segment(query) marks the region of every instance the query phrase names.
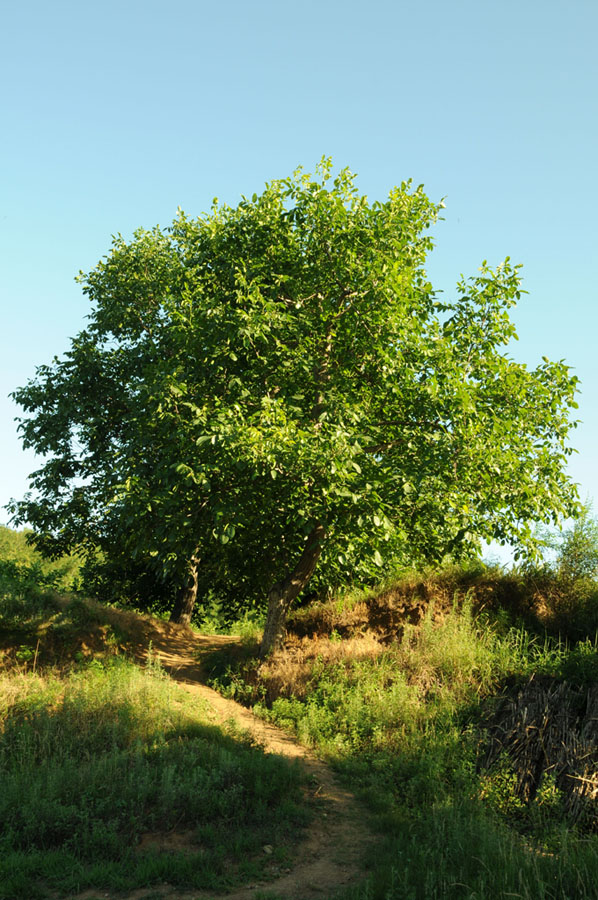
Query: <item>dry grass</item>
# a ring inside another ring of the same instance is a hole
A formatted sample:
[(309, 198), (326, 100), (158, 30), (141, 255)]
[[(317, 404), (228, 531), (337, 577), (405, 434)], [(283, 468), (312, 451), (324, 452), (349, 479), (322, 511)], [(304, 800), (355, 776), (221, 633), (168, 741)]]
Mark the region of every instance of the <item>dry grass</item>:
[(374, 633), (366, 633), (339, 641), (326, 636), (300, 637), (291, 635), (282, 649), (275, 652), (255, 671), (255, 677), (266, 690), (265, 698), (267, 703), (278, 697), (294, 697), (301, 700), (305, 698), (310, 681), (313, 677), (314, 663), (318, 662), (326, 666), (344, 662), (352, 662), (375, 659), (386, 649)]
[(52, 608), (45, 617), (7, 627), (0, 627), (0, 670), (22, 669), (30, 672), (50, 668), (56, 671), (67, 671), (75, 661), (83, 663), (93, 659), (105, 660), (118, 655), (125, 655), (140, 661), (146, 661), (148, 643), (168, 642), (174, 647), (194, 634), (190, 628), (129, 610), (112, 607), (90, 599), (71, 598), (53, 595)]
[(288, 623), (289, 634), (297, 637), (338, 634), (342, 639), (372, 632), (381, 643), (391, 644), (401, 640), (406, 628), (420, 625), (427, 614), (439, 623), (453, 610), (469, 605), (474, 613), (497, 613), (511, 623), (522, 623), (536, 632), (549, 632), (576, 640), (594, 636), (598, 626), (598, 593), (594, 582), (581, 583), (560, 578), (549, 570), (504, 573), (501, 569), (480, 566), (470, 567), (448, 566), (436, 571), (408, 572), (379, 589), (351, 594), (342, 598), (315, 603), (294, 613)]
[(532, 676), (516, 695), (506, 695), (487, 725), (491, 739), (483, 766), (488, 770), (502, 758), (507, 757), (514, 771), (516, 796), (528, 804), (534, 800), (543, 781), (550, 775), (564, 795), (564, 807), (571, 821), (579, 820), (583, 816), (595, 831), (597, 823), (596, 804), (598, 797), (598, 685), (574, 686), (556, 678)]

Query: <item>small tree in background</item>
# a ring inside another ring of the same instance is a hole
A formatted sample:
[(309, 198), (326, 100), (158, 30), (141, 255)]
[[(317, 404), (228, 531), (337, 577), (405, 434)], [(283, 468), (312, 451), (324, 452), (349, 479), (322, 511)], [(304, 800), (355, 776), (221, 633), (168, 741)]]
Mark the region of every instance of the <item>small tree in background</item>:
[(311, 579), (349, 581), (396, 561), (426, 561), (472, 553), (481, 539), (515, 543), (523, 552), (534, 545), (532, 524), (573, 514), (577, 496), (565, 473), (576, 381), (563, 363), (545, 360), (533, 371), (509, 358), (504, 349), (515, 333), (508, 311), (520, 296), (519, 270), (507, 261), (494, 270), (484, 264), (478, 277), (460, 281), (454, 301), (440, 301), (426, 275), (423, 262), (432, 245), (428, 230), (441, 208), (408, 183), (392, 190), (384, 204), (360, 196), (348, 169), (332, 178), (330, 161), (323, 161), (315, 178), (300, 171), (233, 207), (215, 205), (210, 213), (192, 221), (181, 212), (169, 230), (138, 231), (131, 241), (116, 238), (111, 253), (80, 281), (92, 304), (89, 326), (72, 341), (71, 349), (13, 394), (28, 415), (21, 423), (24, 445), (45, 456), (41, 468), (30, 477), (34, 492), (12, 506), (17, 521), (32, 523), (43, 551), (56, 554), (75, 547), (92, 555), (99, 550), (114, 565), (140, 567), (177, 592), (172, 618), (188, 622), (199, 592), (210, 590), (240, 609), (254, 602), (268, 607), (262, 653), (278, 644), (290, 606)]
[(558, 545), (556, 561), (557, 571), (567, 579), (575, 581), (581, 579), (596, 579), (598, 575), (598, 521), (592, 515), (591, 506), (587, 505), (582, 508), (579, 516), (573, 523), (571, 527), (565, 531)]
[(579, 507), (577, 518), (563, 531), (552, 528), (538, 528), (539, 544), (548, 552), (539, 568), (532, 563), (522, 567), (522, 573), (526, 576), (536, 602), (542, 610), (541, 617), (544, 624), (565, 639), (574, 641), (583, 640), (595, 641), (598, 633), (598, 522), (592, 514), (592, 506), (588, 503)]

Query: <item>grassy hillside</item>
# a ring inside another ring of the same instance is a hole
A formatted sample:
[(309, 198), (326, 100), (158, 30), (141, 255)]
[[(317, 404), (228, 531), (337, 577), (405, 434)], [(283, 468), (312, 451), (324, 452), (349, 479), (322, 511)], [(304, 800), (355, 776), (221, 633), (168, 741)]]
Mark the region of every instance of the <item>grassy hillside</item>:
[(18, 571), (0, 578), (0, 900), (34, 900), (66, 898), (89, 888), (88, 898), (147, 888), (166, 882), (175, 888), (222, 891), (258, 878), (271, 878), (292, 862), (293, 849), (310, 814), (304, 800), (300, 771), (280, 758), (266, 754), (244, 734), (215, 725), (204, 703), (181, 692), (147, 653), (141, 666), (135, 661), (145, 620), (138, 616), (58, 595), (34, 584), (27, 572), (18, 584)]
[(573, 609), (577, 601), (554, 574), (505, 575), (480, 567), (409, 576), (379, 591), (301, 609), (292, 620), (286, 646), (263, 664), (245, 650), (245, 660), (224, 653), (213, 663), (212, 680), (222, 691), (252, 706), (258, 714), (288, 728), (327, 757), (376, 814), (381, 836), (372, 863), (374, 874), (367, 887), (350, 895), (357, 900), (389, 900), (446, 898), (596, 898), (598, 880), (598, 658), (595, 641), (587, 635), (598, 606), (588, 592), (580, 600), (586, 619), (572, 622), (570, 637), (558, 633), (566, 607)]
[[(296, 734), (335, 766), (341, 778), (368, 803), (380, 833), (365, 884), (338, 894), (346, 900), (433, 900), (443, 898), (554, 900), (598, 897), (598, 588), (593, 573), (547, 569), (510, 574), (477, 566), (403, 575), (380, 588), (297, 609), (283, 648), (262, 664), (249, 637), (237, 649), (213, 653), (203, 661), (215, 687)], [(55, 592), (38, 558), (20, 559), (17, 553), (0, 565), (0, 797), (0, 900), (70, 896), (86, 888), (115, 893), (167, 882), (182, 889), (220, 891), (292, 864), (292, 854), (306, 816), (298, 771), (263, 753), (240, 735), (213, 726), (203, 706), (180, 695), (155, 663), (138, 668), (144, 618)], [(264, 860), (263, 845), (272, 846), (274, 855)]]

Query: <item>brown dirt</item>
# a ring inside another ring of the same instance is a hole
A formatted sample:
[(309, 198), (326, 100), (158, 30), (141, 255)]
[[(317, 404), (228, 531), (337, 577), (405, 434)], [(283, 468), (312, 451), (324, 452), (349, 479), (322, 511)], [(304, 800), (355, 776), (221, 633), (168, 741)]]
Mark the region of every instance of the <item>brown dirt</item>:
[[(352, 794), (338, 783), (332, 771), (309, 750), (284, 731), (259, 719), (249, 710), (234, 701), (226, 699), (206, 685), (200, 660), (211, 652), (238, 642), (237, 638), (200, 635), (185, 627), (151, 618), (126, 614), (126, 625), (117, 610), (112, 611), (133, 637), (134, 651), (140, 660), (146, 661), (149, 647), (161, 665), (184, 690), (208, 703), (215, 723), (231, 723), (247, 732), (262, 745), (265, 751), (298, 761), (308, 775), (308, 794), (317, 799), (314, 817), (295, 852), (293, 868), (278, 871), (272, 866), (270, 880), (251, 884), (222, 895), (202, 891), (180, 892), (168, 885), (159, 885), (127, 894), (125, 900), (139, 900), (150, 896), (157, 900), (249, 900), (258, 894), (291, 900), (323, 900), (344, 887), (357, 883), (365, 877), (363, 857), (374, 836), (364, 823), (365, 811)], [(187, 836), (181, 835), (146, 835), (143, 841), (165, 849), (181, 849)], [(102, 892), (85, 891), (76, 900), (102, 896)]]

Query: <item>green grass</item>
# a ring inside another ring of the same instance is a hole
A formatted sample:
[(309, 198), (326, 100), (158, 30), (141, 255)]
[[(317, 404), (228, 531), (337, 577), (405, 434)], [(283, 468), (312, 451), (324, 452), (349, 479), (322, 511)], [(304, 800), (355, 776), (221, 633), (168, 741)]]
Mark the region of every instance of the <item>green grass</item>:
[[(121, 891), (165, 881), (180, 887), (222, 889), (260, 875), (265, 868), (263, 845), (274, 845), (276, 861), (287, 857), (289, 842), (307, 818), (301, 804), (300, 773), (278, 757), (267, 756), (242, 735), (212, 725), (202, 704), (183, 695), (168, 679), (155, 672), (142, 670), (121, 659), (106, 665), (97, 663), (63, 678), (17, 673), (0, 675), (0, 822), (0, 899), (29, 900), (58, 891), (62, 897), (86, 888)], [(151, 835), (162, 836), (177, 832), (185, 835), (185, 847), (164, 852), (152, 846)]]
[(254, 706), (256, 713), (292, 731), (326, 757), (374, 812), (381, 834), (371, 861), (373, 874), (365, 886), (346, 893), (355, 900), (433, 900), (437, 898), (525, 898), (531, 900), (598, 897), (598, 821), (575, 825), (567, 820), (559, 790), (547, 778), (529, 806), (516, 799), (512, 774), (504, 763), (486, 772), (479, 767), (486, 718), (494, 707), (496, 696), (534, 675), (566, 680), (575, 685), (591, 685), (598, 678), (598, 655), (594, 641), (586, 640), (574, 645), (512, 625), (511, 616), (475, 614), (467, 601), (444, 613), (441, 625), (430, 612), (418, 628), (408, 627), (401, 640), (363, 659), (330, 659), (322, 638), (305, 663), (309, 670), (306, 686), (271, 697), (277, 666), (288, 668), (289, 653), (261, 668), (254, 659), (227, 667), (222, 658), (215, 681), (222, 690)]
[[(401, 639), (359, 659), (323, 652), (329, 644), (338, 650), (344, 639), (334, 620), (352, 605), (338, 599), (332, 609), (301, 610), (297, 618), (317, 617), (317, 627), (326, 626), (299, 685), (274, 692), (275, 677), (251, 655), (256, 623), (248, 619), (239, 630), (247, 641), (227, 659), (228, 651), (212, 662), (216, 687), (255, 708), (258, 714), (295, 732), (337, 768), (342, 778), (371, 807), (379, 832), (367, 882), (339, 894), (346, 900), (434, 900), (442, 898), (551, 900), (598, 899), (598, 824), (595, 816), (573, 825), (566, 817), (561, 792), (547, 776), (532, 803), (525, 804), (516, 796), (514, 772), (504, 756), (488, 771), (480, 767), (486, 722), (498, 698), (535, 674), (583, 687), (598, 681), (597, 623), (598, 591), (594, 580), (573, 587), (545, 572), (507, 575), (454, 569), (426, 575), (426, 583), (414, 572), (398, 591), (440, 600), (417, 627), (406, 626)], [(261, 877), (266, 865), (284, 860), (305, 819), (297, 770), (265, 755), (241, 735), (211, 726), (204, 709), (179, 692), (158, 670), (141, 671), (116, 655), (122, 636), (105, 629), (102, 661), (84, 662), (82, 655), (65, 676), (46, 669), (41, 647), (34, 673), (38, 636), (52, 634), (48, 649), (68, 648), (79, 629), (89, 630), (94, 611), (77, 599), (65, 607), (52, 591), (54, 574), (40, 570), (37, 559), (20, 560), (17, 554), (0, 566), (0, 623), (16, 648), (8, 661), (17, 667), (0, 678), (0, 900), (30, 900), (94, 889), (99, 895), (142, 887), (151, 898), (154, 886), (165, 881), (182, 889), (220, 890)], [(183, 835), (184, 845), (160, 849), (159, 841), (171, 834)], [(353, 596), (353, 605), (368, 601), (364, 592)], [(274, 854), (264, 859), (263, 845), (273, 844)], [(275, 888), (257, 896), (276, 898)], [(549, 609), (544, 620), (536, 612)]]
[(470, 900), (506, 900), (511, 897), (526, 900), (596, 900), (598, 879), (598, 859), (595, 841), (584, 842), (574, 838), (563, 829), (559, 852), (549, 854), (529, 845), (503, 823), (491, 815), (472, 799), (454, 799), (422, 806), (417, 815), (397, 814), (385, 821), (386, 831), (377, 848), (375, 873), (367, 884), (343, 895), (354, 900), (439, 900), (443, 898), (466, 898)]

